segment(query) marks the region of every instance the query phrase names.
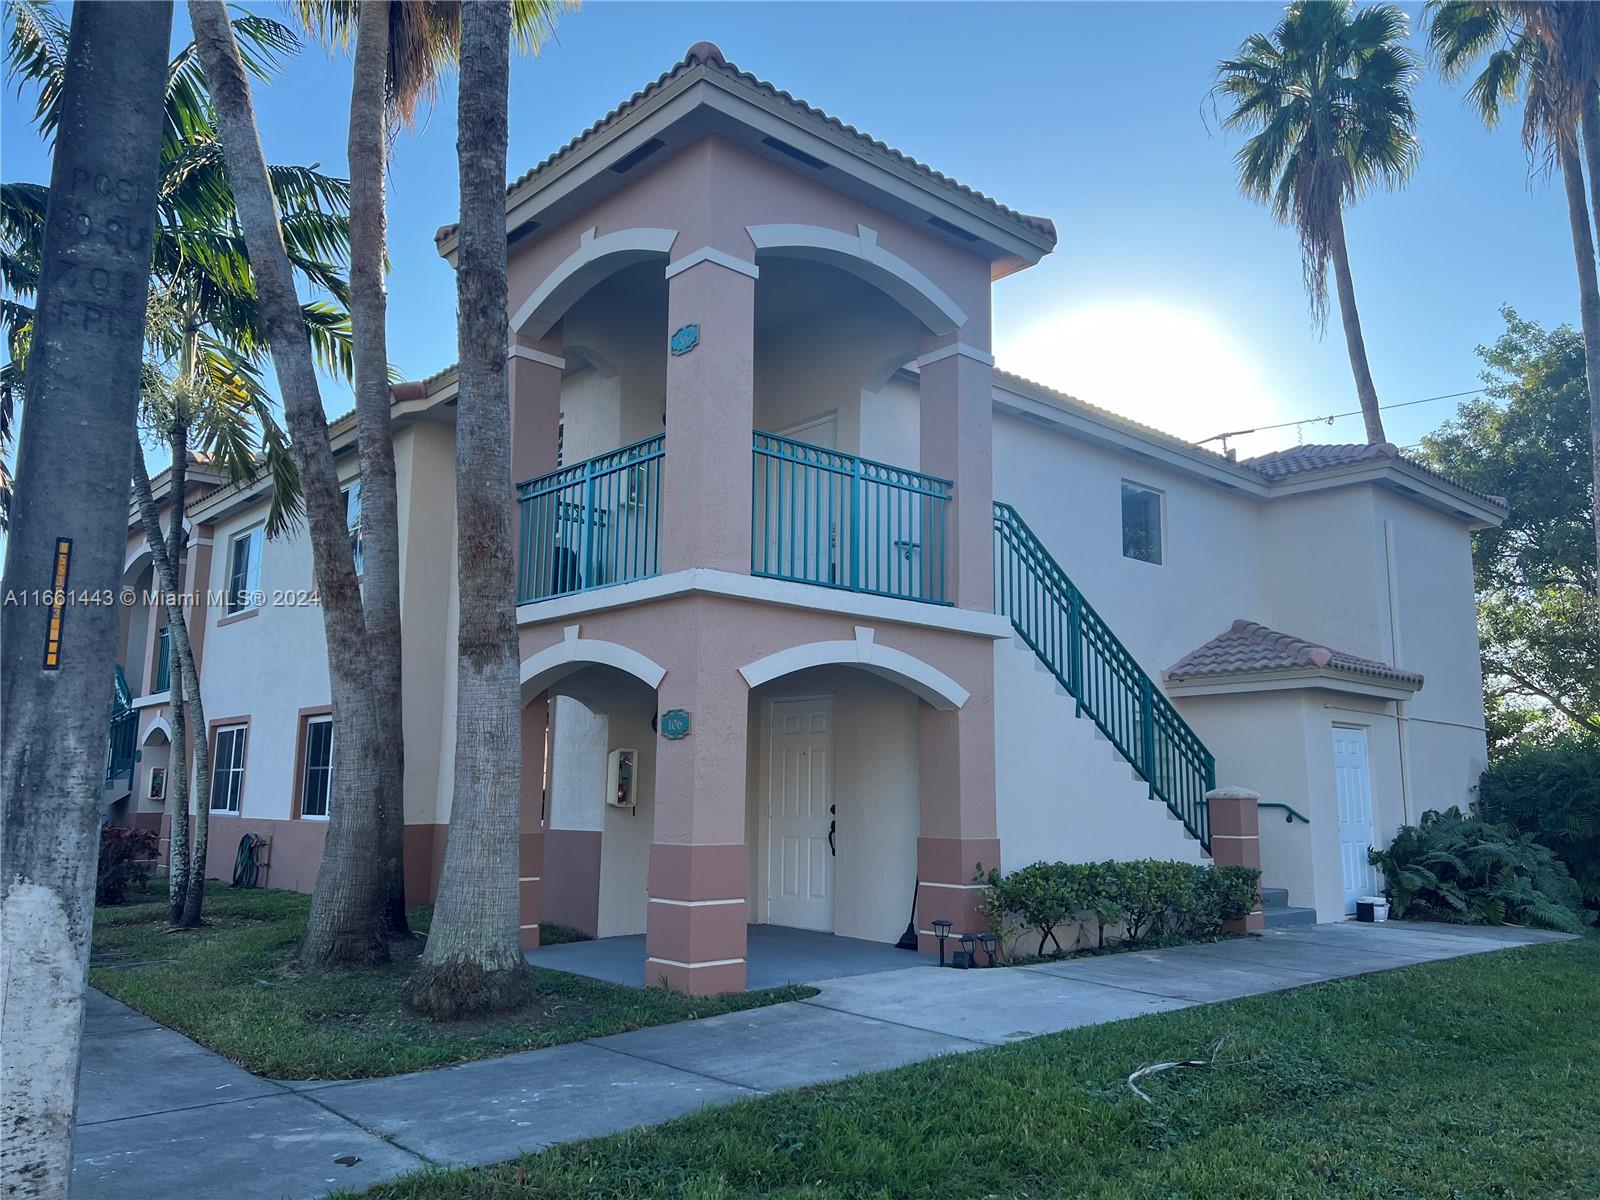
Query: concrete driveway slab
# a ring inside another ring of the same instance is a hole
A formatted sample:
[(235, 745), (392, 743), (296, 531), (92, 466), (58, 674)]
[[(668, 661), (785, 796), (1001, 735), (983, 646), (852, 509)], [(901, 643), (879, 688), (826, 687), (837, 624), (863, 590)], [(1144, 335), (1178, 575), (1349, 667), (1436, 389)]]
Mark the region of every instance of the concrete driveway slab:
[(691, 1113), (709, 1104), (751, 1097), (757, 1092), (726, 1082), (580, 1043), (396, 1077), (337, 1084), (302, 1095), (440, 1165), (471, 1165), (501, 1161), (559, 1143), (594, 1137)]
[[(1002, 1044), (1050, 1032), (1188, 1006), (1191, 1001), (1145, 994), (1010, 969), (942, 970), (912, 969), (827, 982), (807, 1004), (886, 1019), (917, 1029), (992, 1044)], [(1025, 978), (1030, 986), (1017, 986)]]
[[(87, 1043), (80, 1063), (78, 1123), (87, 1124), (276, 1095), (282, 1090), (272, 1082), (255, 1076), (174, 1031), (150, 1023), (150, 1029)], [(104, 1052), (94, 1053), (95, 1045), (104, 1047)]]
[[(81, 1125), (75, 1133), (71, 1200), (126, 1200), (130, 1197), (225, 1197), (229, 1200), (310, 1200), (338, 1187), (360, 1190), (426, 1164), (299, 1096), (279, 1094), (208, 1108)], [(334, 1160), (347, 1155), (360, 1160), (347, 1167)]]
[(941, 1054), (977, 1049), (983, 1044), (802, 1002), (796, 1002), (594, 1039), (591, 1044), (654, 1062), (696, 1072), (756, 1090), (773, 1091), (831, 1081), (866, 1072), (887, 1070)]

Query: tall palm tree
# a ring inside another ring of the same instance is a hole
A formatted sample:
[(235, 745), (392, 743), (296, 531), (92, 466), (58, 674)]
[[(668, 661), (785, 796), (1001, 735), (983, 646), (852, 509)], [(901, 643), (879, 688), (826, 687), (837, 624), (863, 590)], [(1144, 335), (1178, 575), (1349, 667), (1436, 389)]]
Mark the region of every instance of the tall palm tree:
[[(196, 449), (239, 484), (265, 469), (275, 482), (267, 533), (281, 533), (299, 511), (299, 483), (292, 456), (256, 373), (265, 356), (252, 276), (192, 43), (168, 64), (163, 142), (151, 267), (152, 298), (147, 308), (147, 356), (142, 412), (146, 429), (167, 446), (173, 464), (167, 533), (162, 534), (141, 445), (136, 451), (134, 491), (162, 592), (178, 595), (187, 453)], [(348, 246), (346, 183), (306, 167), (273, 167), (272, 173), (296, 272), (304, 283), (335, 298), (302, 306), (324, 366), (349, 374), (349, 321), (337, 303), (348, 291), (337, 266)], [(196, 729), (194, 772), (197, 802), (191, 856), (187, 769), (177, 774), (172, 804), (168, 902), (173, 925), (193, 926), (201, 923), (209, 807), (209, 752), (203, 706), (184, 611), (176, 604), (166, 611), (174, 670), (173, 741), (177, 762), (188, 763), (188, 728)], [(33, 312), (26, 304), (35, 288), (47, 190), (29, 183), (0, 186), (0, 266), (10, 298), (4, 315), (14, 358), (7, 371), (23, 372)], [(67, 29), (49, 6), (28, 0), (12, 5), (15, 17), (5, 53), (10, 76), (37, 87), (36, 123), (47, 137), (55, 128)], [(282, 54), (299, 47), (293, 32), (277, 23), (249, 15), (233, 21), (251, 71), (264, 79), (275, 72)]]
[[(385, 925), (391, 937), (405, 934), (403, 777), (402, 660), (397, 504), (393, 447), (390, 433), (384, 264), (386, 249), (385, 178), (390, 137), (397, 127), (411, 127), (419, 104), (434, 97), (440, 80), (459, 55), (461, 4), (454, 2), (392, 3), (388, 0), (293, 0), (300, 22), (330, 46), (355, 46), (348, 140), (351, 181), (351, 275), (357, 421), (363, 480), (364, 606), (386, 748), (380, 812)], [(512, 21), (519, 45), (536, 53), (553, 20), (554, 0), (514, 0)]]
[(333, 786), (339, 802), (333, 806), (303, 956), (312, 965), (368, 964), (388, 960), (388, 949), (379, 917), (382, 891), (374, 845), (378, 844), (378, 796), (383, 745), (363, 610), (311, 342), (300, 305), (271, 180), (257, 130), (247, 70), (223, 0), (190, 0), (189, 11), (198, 58), (209, 90), (242, 234), (254, 272), (265, 343), (270, 347), (303, 494), (316, 581), (322, 604), (335, 732), (341, 751), (335, 756)]
[[(1600, 278), (1597, 274), (1595, 238), (1590, 222), (1590, 205), (1600, 226), (1600, 30), (1600, 8), (1582, 3), (1478, 2), (1431, 3), (1426, 9), (1430, 46), (1446, 79), (1459, 80), (1478, 62), (1483, 65), (1468, 87), (1468, 98), (1489, 128), (1499, 124), (1503, 105), (1523, 100), (1522, 139), (1530, 155), (1548, 167), (1552, 159), (1560, 171), (1566, 198), (1578, 285), (1590, 411), (1591, 448), (1595, 451), (1594, 494), (1600, 498)], [(1600, 595), (1600, 506), (1594, 514), (1598, 599)], [(1587, 192), (1583, 170), (1585, 157), (1590, 167)]]
[[(7, 1194), (30, 1200), (67, 1195), (97, 856), (100, 798), (118, 628), (113, 604), (67, 604), (69, 597), (116, 594), (124, 563), (128, 465), (133, 448), (161, 129), (161, 110), (172, 6), (148, 2), (75, 5), (65, 54), (47, 228), (39, 260), (40, 311), (32, 332), (32, 363), (4, 575), (7, 588), (45, 593), (48, 602), (0, 606), (0, 906), (5, 934), (0, 969), (0, 1152)], [(96, 178), (114, 180), (116, 187), (84, 186)]]
[(508, 318), (505, 176), (507, 156), (511, 12), (508, 0), (481, 0), (462, 7), (457, 149), (460, 181), (460, 246), (457, 267), (459, 387), (456, 420), (456, 502), (459, 596), (455, 771), (449, 831), (439, 891), (424, 953), (406, 986), (406, 1000), (416, 1010), (443, 1018), (516, 1005), (526, 996), (528, 973), (520, 945), (517, 879), (522, 751), (511, 527), (510, 432), (506, 362)]
[(1241, 191), (1264, 204), (1300, 237), (1304, 282), (1318, 326), (1327, 320), (1327, 266), (1333, 266), (1346, 343), (1369, 443), (1386, 441), (1363, 337), (1347, 249), (1343, 210), (1374, 187), (1401, 187), (1412, 173), (1419, 151), (1411, 92), (1417, 73), (1416, 58), (1407, 47), (1407, 18), (1399, 7), (1388, 3), (1358, 8), (1348, 0), (1294, 0), (1272, 33), (1251, 35), (1233, 57), (1218, 64), (1215, 90), (1233, 103), (1223, 127), (1253, 132), (1236, 156)]

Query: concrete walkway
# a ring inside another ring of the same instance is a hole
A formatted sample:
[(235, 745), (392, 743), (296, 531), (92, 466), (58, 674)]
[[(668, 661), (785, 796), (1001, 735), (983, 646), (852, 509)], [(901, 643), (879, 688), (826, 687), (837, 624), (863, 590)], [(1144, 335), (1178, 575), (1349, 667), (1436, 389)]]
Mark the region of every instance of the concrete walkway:
[(262, 1080), (95, 991), (89, 994), (72, 1196), (77, 1200), (176, 1195), (237, 1200), (308, 1200), (336, 1187), (355, 1189), (431, 1164), (480, 1164), (691, 1113), (699, 1108), (1067, 1029), (1514, 946), (1565, 939), (1557, 933), (1390, 922), (1385, 925), (1332, 924), (1270, 931), (1257, 938), (1003, 970), (945, 971), (923, 964), (824, 982), (815, 998), (403, 1076), (341, 1083), (286, 1083)]

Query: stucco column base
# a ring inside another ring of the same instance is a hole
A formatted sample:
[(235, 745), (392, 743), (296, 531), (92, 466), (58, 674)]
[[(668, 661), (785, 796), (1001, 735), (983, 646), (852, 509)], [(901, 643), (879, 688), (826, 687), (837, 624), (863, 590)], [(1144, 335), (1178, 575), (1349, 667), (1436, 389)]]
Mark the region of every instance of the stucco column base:
[(541, 832), (523, 832), (519, 838), (519, 919), (522, 945), (524, 949), (535, 949), (539, 944), (539, 926), (541, 910), (545, 835)]
[(695, 845), (654, 843), (650, 849), (645, 978), (646, 986), (663, 987), (691, 995), (711, 995), (744, 989), (746, 985), (746, 950), (748, 853), (745, 844)]
[[(986, 887), (974, 881), (979, 863), (985, 872), (1000, 864), (1000, 842), (994, 838), (978, 839), (919, 837), (917, 847), (917, 873), (916, 924), (919, 953), (937, 955), (939, 947), (931, 924), (936, 920), (952, 921), (951, 938), (964, 933), (978, 934), (985, 931), (986, 923), (981, 909)], [(947, 952), (953, 952), (954, 945), (947, 943)]]
[(602, 843), (602, 831), (551, 828), (546, 831), (543, 918), (551, 922), (569, 926), (598, 938), (598, 917)]
[[(1259, 794), (1244, 788), (1230, 787), (1209, 791), (1205, 797), (1209, 809), (1212, 857), (1215, 866), (1241, 866), (1260, 870), (1261, 860), (1259, 838)], [(1243, 920), (1225, 923), (1224, 930), (1231, 933), (1257, 932), (1265, 927), (1259, 885), (1252, 910)]]

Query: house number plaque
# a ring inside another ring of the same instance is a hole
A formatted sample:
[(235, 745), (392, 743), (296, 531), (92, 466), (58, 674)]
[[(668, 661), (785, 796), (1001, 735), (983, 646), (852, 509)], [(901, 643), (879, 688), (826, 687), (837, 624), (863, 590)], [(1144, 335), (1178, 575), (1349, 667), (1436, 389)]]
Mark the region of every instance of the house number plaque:
[(690, 352), (698, 345), (700, 334), (700, 327), (696, 322), (682, 326), (673, 332), (669, 340), (670, 353), (674, 356), (681, 356)]
[(659, 723), (661, 735), (668, 740), (681, 740), (689, 736), (691, 729), (691, 717), (688, 711), (680, 709), (672, 709), (662, 714)]

